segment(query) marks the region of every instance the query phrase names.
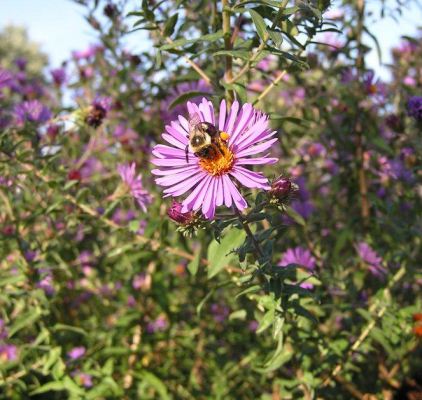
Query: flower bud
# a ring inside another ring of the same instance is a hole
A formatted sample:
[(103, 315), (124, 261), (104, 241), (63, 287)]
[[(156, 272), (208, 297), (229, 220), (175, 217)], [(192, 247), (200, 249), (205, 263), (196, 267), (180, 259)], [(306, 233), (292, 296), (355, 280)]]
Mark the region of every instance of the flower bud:
[(267, 192), (269, 200), (271, 204), (276, 204), (280, 209), (285, 210), (287, 206), (291, 204), (298, 189), (297, 185), (291, 182), (292, 181), (288, 178), (281, 175), (276, 179), (274, 180), (271, 186), (271, 189)]
[(185, 213), (182, 212), (182, 204), (174, 200), (173, 199), (171, 208), (166, 211), (170, 219), (174, 221), (178, 225), (177, 231), (182, 232), (184, 236), (192, 236), (201, 226), (203, 221), (201, 217), (197, 213), (192, 211)]

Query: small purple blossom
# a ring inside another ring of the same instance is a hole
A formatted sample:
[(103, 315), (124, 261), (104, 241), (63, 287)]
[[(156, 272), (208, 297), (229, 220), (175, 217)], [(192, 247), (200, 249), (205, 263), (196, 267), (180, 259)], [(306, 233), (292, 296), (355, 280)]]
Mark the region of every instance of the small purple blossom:
[(164, 317), (160, 317), (155, 320), (156, 321), (148, 322), (146, 326), (146, 330), (147, 332), (152, 334), (153, 333), (162, 332), (166, 330), (168, 326), (168, 322)]
[(228, 315), (230, 314), (230, 310), (225, 304), (215, 303), (211, 305), (211, 312), (215, 320), (220, 323), (227, 319)]
[(409, 98), (407, 105), (407, 112), (409, 116), (413, 117), (417, 120), (422, 120), (422, 97), (418, 96), (414, 96), (414, 97)]
[[(212, 89), (210, 85), (207, 84), (205, 80), (201, 79), (200, 80), (191, 82), (184, 82), (177, 85), (176, 88), (170, 88), (168, 92), (168, 97), (163, 101), (161, 105), (161, 109), (162, 119), (165, 124), (169, 124), (173, 121), (178, 119), (178, 116), (184, 113), (185, 109), (183, 104), (177, 105), (170, 110), (168, 109), (174, 100), (178, 98), (181, 94), (191, 92), (212, 93)], [(201, 99), (200, 97), (195, 97), (190, 100), (195, 103), (199, 103)]]
[(143, 186), (141, 179), (143, 178), (141, 174), (135, 177), (135, 173), (136, 163), (131, 163), (133, 164), (119, 165), (116, 167), (123, 181), (129, 188), (131, 194), (137, 202), (143, 211), (146, 212), (147, 208), (146, 206), (152, 203), (153, 198)]
[(51, 73), (54, 83), (56, 86), (60, 86), (65, 83), (67, 77), (66, 72), (67, 71), (63, 68), (59, 68), (51, 71)]
[(51, 119), (53, 115), (51, 111), (45, 106), (37, 100), (31, 101), (26, 101), (22, 103), (18, 104), (14, 107), (14, 116), (17, 122), (18, 126), (23, 126), (26, 122), (33, 123), (41, 123), (46, 122)]
[(76, 379), (79, 383), (81, 385), (87, 388), (89, 388), (93, 386), (93, 379), (92, 375), (76, 370), (71, 375), (76, 378)]
[(360, 258), (368, 265), (369, 269), (372, 273), (374, 275), (379, 277), (387, 273), (387, 270), (381, 265), (382, 259), (366, 242), (360, 242), (355, 245), (355, 248)]
[(6, 70), (0, 69), (0, 90), (2, 89), (10, 83), (12, 79), (12, 76), (10, 72)]
[(283, 255), (281, 260), (278, 265), (283, 267), (292, 264), (299, 264), (311, 269), (315, 269), (315, 260), (312, 256), (310, 250), (304, 249), (300, 246), (288, 249)]
[(0, 361), (7, 362), (14, 361), (18, 359), (18, 349), (15, 345), (9, 344), (1, 344), (0, 342)]
[(76, 347), (72, 348), (72, 350), (67, 353), (68, 357), (72, 359), (73, 360), (75, 360), (81, 357), (85, 354), (86, 350), (85, 347), (79, 346), (81, 347)]

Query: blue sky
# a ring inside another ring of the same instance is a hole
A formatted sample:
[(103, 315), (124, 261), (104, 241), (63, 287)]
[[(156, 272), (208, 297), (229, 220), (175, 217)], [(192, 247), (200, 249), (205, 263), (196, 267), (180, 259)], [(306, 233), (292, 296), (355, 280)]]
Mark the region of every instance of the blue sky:
[[(0, 28), (9, 23), (27, 26), (32, 40), (40, 42), (44, 51), (49, 55), (53, 66), (56, 67), (69, 56), (72, 50), (86, 48), (90, 43), (95, 42), (95, 34), (83, 17), (84, 8), (68, 0), (0, 0), (2, 12), (0, 14)], [(383, 63), (390, 61), (389, 50), (398, 43), (401, 35), (415, 35), (418, 25), (422, 27), (422, 0), (414, 0), (411, 6), (403, 9), (403, 15), (398, 24), (390, 17), (375, 23), (371, 26), (371, 30), (375, 33), (380, 43), (383, 53)], [(387, 79), (388, 75), (385, 69), (379, 67), (377, 56), (374, 50), (368, 59), (368, 63), (383, 77)], [(141, 43), (146, 41), (139, 40), (140, 34), (135, 33), (129, 36), (128, 46), (132, 51), (140, 50)], [(381, 0), (367, 0), (367, 4), (376, 10), (375, 4), (379, 4)], [(396, 0), (387, 0), (387, 4), (396, 5)]]

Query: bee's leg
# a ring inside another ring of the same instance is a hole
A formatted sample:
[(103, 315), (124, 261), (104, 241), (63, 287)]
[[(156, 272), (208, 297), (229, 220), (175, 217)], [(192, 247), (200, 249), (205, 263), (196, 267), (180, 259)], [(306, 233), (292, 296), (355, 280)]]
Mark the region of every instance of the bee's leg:
[(215, 142), (215, 144), (217, 148), (223, 157), (225, 156), (225, 154), (222, 148), (220, 143), (219, 142)]
[(185, 148), (186, 163), (189, 163), (189, 156), (188, 152), (189, 148), (189, 146), (188, 144)]

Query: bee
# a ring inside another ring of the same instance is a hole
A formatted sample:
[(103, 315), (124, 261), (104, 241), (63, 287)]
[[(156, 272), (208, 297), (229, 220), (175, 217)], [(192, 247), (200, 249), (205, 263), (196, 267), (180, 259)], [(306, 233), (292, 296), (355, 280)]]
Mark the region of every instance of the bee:
[(191, 116), (189, 123), (189, 144), (185, 147), (186, 162), (189, 162), (188, 150), (191, 150), (194, 154), (197, 157), (205, 159), (213, 159), (217, 157), (219, 153), (224, 156), (224, 150), (222, 145), (228, 140), (229, 136), (226, 132), (220, 131), (212, 124), (207, 122), (201, 122), (199, 115), (196, 113)]

